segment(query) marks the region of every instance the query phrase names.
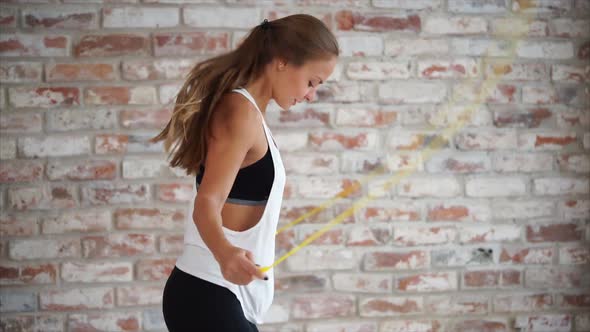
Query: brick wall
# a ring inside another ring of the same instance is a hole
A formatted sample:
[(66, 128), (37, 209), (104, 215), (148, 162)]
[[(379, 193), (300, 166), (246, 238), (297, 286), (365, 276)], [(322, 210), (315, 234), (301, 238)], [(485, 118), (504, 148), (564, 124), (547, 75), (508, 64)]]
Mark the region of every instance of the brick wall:
[[(586, 0), (145, 0), (2, 0), (0, 12), (0, 162), (0, 331), (164, 331), (160, 310), (162, 285), (182, 247), (182, 226), (194, 195), (192, 179), (167, 167), (161, 146), (145, 143), (169, 119), (170, 103), (184, 75), (195, 62), (231, 49), (250, 28), (265, 19), (304, 11), (320, 18), (337, 34), (343, 54), (330, 81), (319, 92), (319, 101), (287, 112), (269, 111), (268, 121), (280, 146), (289, 175), (281, 223), (291, 221), (354, 184), (361, 188), (277, 237), (277, 255), (283, 254), (355, 203), (364, 202), (338, 225), (277, 267), (276, 300), (261, 331), (303, 332), (524, 331), (590, 331), (590, 157), (590, 1)], [(381, 165), (387, 170), (365, 182), (364, 174)]]

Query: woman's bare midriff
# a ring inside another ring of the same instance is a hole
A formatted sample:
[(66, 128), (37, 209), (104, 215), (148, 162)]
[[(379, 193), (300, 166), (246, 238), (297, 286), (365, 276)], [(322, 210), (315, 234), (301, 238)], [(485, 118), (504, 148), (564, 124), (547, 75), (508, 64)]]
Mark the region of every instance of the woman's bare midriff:
[(253, 206), (244, 205), (229, 203), (225, 203), (221, 213), (223, 226), (234, 231), (244, 231), (255, 226), (261, 218), (264, 211), (265, 205)]

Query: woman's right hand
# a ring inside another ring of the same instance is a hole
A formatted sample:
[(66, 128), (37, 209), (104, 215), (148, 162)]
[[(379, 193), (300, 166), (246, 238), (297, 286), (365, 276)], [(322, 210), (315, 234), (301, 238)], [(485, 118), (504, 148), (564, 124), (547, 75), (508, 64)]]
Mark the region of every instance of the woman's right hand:
[(217, 258), (223, 277), (227, 280), (238, 285), (247, 285), (255, 279), (268, 280), (268, 279), (260, 269), (256, 265), (253, 260), (253, 256), (251, 252), (241, 248), (233, 246), (229, 246), (222, 249)]

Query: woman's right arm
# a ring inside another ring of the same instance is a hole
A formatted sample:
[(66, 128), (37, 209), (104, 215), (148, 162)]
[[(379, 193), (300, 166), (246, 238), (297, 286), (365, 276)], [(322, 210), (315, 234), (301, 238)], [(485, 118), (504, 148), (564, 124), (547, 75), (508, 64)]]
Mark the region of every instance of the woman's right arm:
[(243, 105), (243, 101), (235, 99), (236, 95), (229, 95), (228, 101), (219, 106), (215, 111), (216, 118), (212, 121), (211, 136), (208, 142), (205, 169), (194, 204), (193, 220), (201, 237), (212, 253), (219, 264), (224, 278), (236, 284), (248, 284), (255, 278), (264, 279), (264, 275), (256, 266), (252, 254), (248, 251), (234, 246), (227, 240), (222, 229), (222, 223), (221, 212), (244, 158), (255, 142), (256, 130), (261, 126), (257, 111), (248, 110)]

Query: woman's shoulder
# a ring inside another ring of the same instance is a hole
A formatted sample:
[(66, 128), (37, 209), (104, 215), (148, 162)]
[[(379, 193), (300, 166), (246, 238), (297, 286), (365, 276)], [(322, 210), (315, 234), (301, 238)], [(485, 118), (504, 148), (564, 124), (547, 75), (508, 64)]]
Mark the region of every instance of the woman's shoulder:
[(236, 130), (241, 132), (245, 131), (256, 130), (260, 122), (258, 111), (246, 98), (237, 93), (225, 93), (221, 98), (214, 110), (212, 123), (214, 128), (220, 126), (225, 128), (227, 130)]

